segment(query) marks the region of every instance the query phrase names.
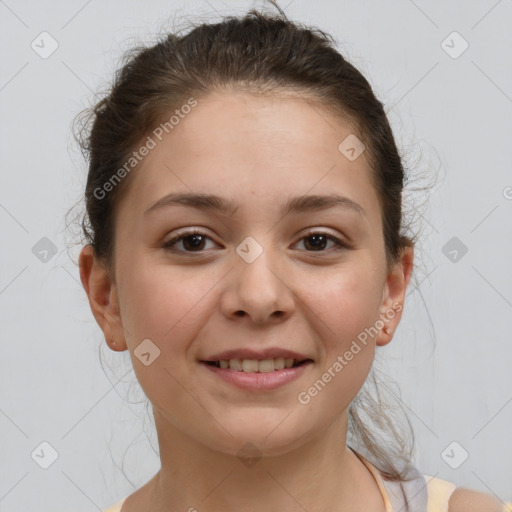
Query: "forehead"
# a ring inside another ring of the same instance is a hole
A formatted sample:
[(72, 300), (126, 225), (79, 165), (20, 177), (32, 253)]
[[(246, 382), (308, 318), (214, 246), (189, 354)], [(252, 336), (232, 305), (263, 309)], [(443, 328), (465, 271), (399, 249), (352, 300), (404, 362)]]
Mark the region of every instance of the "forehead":
[(140, 214), (164, 195), (177, 191), (215, 194), (238, 199), (241, 207), (251, 201), (261, 201), (261, 206), (286, 202), (289, 197), (308, 194), (340, 193), (359, 203), (371, 215), (379, 215), (377, 196), (371, 183), (369, 166), (364, 152), (352, 162), (340, 151), (339, 145), (354, 132), (352, 126), (338, 115), (332, 114), (312, 100), (298, 94), (258, 95), (240, 92), (216, 92), (196, 99), (197, 105), (186, 114), (181, 115), (178, 122), (160, 140), (153, 134), (149, 134), (156, 145), (135, 168), (124, 204), (125, 210)]

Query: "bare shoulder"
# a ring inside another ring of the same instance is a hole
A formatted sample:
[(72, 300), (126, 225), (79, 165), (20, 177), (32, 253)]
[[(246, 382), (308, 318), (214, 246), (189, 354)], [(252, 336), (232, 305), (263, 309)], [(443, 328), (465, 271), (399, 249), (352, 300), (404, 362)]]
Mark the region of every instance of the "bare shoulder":
[(449, 508), (448, 512), (502, 512), (507, 511), (504, 504), (493, 495), (464, 488), (456, 488), (453, 492), (449, 500)]

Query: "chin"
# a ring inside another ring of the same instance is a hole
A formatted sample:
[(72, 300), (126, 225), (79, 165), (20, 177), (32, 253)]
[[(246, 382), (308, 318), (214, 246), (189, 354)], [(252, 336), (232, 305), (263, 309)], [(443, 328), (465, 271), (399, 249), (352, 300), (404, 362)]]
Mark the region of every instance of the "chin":
[(304, 421), (297, 425), (295, 421), (291, 421), (292, 414), (288, 415), (282, 412), (270, 415), (263, 421), (254, 415), (245, 413), (244, 418), (233, 423), (224, 423), (223, 426), (232, 436), (223, 431), (222, 448), (217, 444), (216, 449), (240, 458), (249, 457), (267, 457), (284, 455), (304, 444), (311, 434), (305, 430)]

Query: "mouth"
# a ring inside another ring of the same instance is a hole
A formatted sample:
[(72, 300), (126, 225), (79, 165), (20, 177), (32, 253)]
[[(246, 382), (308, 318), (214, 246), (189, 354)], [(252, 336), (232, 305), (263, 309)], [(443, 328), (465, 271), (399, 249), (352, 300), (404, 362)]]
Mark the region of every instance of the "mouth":
[(210, 378), (216, 379), (211, 383), (220, 381), (230, 386), (234, 386), (247, 392), (260, 393), (274, 391), (308, 374), (315, 362), (309, 358), (305, 359), (285, 358), (278, 357), (274, 359), (227, 359), (199, 361), (201, 367), (205, 369)]
[(253, 373), (269, 373), (298, 367), (314, 361), (308, 358), (307, 359), (279, 358), (271, 359), (229, 359), (202, 361), (200, 362), (213, 367), (240, 372)]

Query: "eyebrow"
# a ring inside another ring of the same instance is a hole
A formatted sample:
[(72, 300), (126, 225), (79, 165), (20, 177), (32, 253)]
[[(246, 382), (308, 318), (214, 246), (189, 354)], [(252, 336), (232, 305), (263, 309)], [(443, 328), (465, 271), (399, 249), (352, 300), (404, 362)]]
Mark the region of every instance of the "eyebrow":
[[(240, 207), (236, 203), (223, 197), (211, 194), (191, 193), (170, 193), (159, 200), (145, 211), (143, 215), (145, 216), (150, 213), (165, 207), (183, 205), (206, 211), (215, 211), (226, 214), (231, 215)], [(299, 213), (322, 210), (335, 207), (340, 207), (352, 210), (363, 216), (368, 217), (362, 206), (356, 202), (346, 197), (335, 194), (329, 195), (307, 195), (295, 197), (288, 200), (286, 204), (282, 207), (280, 213), (283, 217), (292, 213)]]

